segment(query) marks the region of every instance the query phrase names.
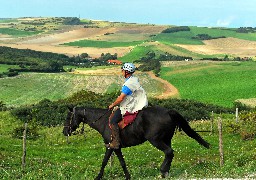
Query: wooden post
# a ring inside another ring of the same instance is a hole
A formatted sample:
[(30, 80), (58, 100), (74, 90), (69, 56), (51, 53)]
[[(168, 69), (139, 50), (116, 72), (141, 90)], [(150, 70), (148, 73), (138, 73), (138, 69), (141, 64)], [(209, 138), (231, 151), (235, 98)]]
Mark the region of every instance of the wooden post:
[(211, 134), (213, 134), (213, 127), (214, 117), (213, 112), (212, 110), (211, 121)]
[(24, 172), (25, 168), (26, 154), (26, 137), (27, 127), (27, 123), (25, 123), (25, 128), (23, 132), (23, 149), (22, 164), (22, 169)]
[(236, 108), (236, 122), (237, 124), (239, 119), (238, 112), (238, 108)]
[(220, 160), (220, 166), (223, 166), (224, 162), (224, 157), (223, 146), (222, 131), (222, 120), (219, 116), (218, 120), (218, 124), (219, 136), (219, 146)]

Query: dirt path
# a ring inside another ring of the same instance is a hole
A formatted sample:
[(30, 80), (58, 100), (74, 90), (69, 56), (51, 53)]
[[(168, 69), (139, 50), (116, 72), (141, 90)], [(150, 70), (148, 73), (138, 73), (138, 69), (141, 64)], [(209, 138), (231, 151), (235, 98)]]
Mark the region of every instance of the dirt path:
[(151, 78), (156, 80), (159, 81), (164, 84), (164, 87), (165, 91), (160, 95), (156, 96), (156, 98), (161, 99), (166, 99), (170, 97), (179, 97), (179, 93), (176, 87), (175, 87), (167, 81), (155, 76), (155, 74), (151, 71), (149, 72), (148, 73)]

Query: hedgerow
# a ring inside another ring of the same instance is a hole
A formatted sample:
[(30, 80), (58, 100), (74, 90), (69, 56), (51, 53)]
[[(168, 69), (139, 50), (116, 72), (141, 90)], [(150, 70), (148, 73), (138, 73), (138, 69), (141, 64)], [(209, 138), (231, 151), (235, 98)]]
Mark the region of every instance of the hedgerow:
[[(98, 94), (93, 92), (82, 90), (65, 99), (60, 100), (56, 101), (52, 101), (45, 99), (36, 104), (27, 106), (23, 106), (11, 110), (12, 114), (19, 119), (24, 122), (31, 122), (45, 126), (54, 126), (63, 124), (65, 120), (68, 109), (68, 107), (80, 106), (83, 107), (108, 108), (109, 104), (114, 101), (119, 94), (119, 91), (107, 94)], [(216, 113), (231, 113), (233, 110), (229, 108), (225, 108), (213, 105), (206, 104), (190, 100), (174, 99), (167, 99), (163, 100), (155, 99), (149, 99), (149, 106), (155, 105), (162, 106), (167, 108), (176, 110), (179, 112), (188, 120), (209, 119), (213, 110)]]

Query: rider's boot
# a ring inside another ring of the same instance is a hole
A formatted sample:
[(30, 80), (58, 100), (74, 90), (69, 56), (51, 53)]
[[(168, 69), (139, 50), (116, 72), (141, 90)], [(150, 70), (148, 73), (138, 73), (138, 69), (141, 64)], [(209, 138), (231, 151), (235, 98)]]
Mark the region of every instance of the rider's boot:
[(118, 124), (112, 124), (111, 127), (112, 128), (111, 131), (111, 137), (112, 141), (110, 142), (109, 147), (113, 149), (118, 149), (120, 145), (120, 140), (119, 129)]

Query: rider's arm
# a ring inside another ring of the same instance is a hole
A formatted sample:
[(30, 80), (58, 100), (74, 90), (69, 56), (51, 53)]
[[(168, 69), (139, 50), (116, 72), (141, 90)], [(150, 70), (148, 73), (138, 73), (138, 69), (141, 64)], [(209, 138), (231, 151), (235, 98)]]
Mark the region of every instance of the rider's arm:
[(119, 104), (123, 101), (126, 96), (126, 94), (122, 93), (117, 97), (117, 98), (114, 103), (112, 103), (109, 107), (109, 109), (111, 109), (115, 106)]
[(132, 92), (127, 86), (123, 86), (121, 92), (121, 93), (117, 98), (114, 103), (112, 103), (109, 107), (109, 109), (111, 109), (115, 106), (121, 103), (127, 95), (131, 95), (132, 93)]

